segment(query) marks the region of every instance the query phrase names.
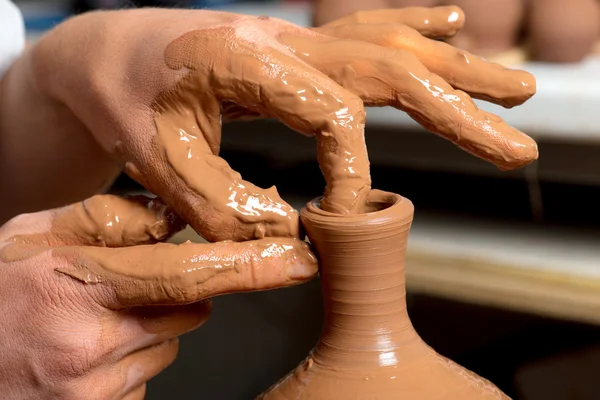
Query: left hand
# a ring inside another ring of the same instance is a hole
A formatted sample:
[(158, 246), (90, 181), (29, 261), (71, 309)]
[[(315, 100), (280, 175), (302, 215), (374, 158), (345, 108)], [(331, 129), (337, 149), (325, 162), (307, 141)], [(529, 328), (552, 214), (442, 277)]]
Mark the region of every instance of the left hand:
[(227, 293), (270, 289), (300, 284), (314, 277), (317, 272), (316, 259), (305, 242), (293, 238), (266, 239), (241, 243), (185, 244), (179, 245), (160, 243), (185, 226), (182, 221), (158, 199), (150, 199), (142, 196), (126, 199), (110, 196), (96, 196), (88, 200), (59, 209), (17, 216), (0, 228), (0, 391), (3, 400), (22, 399), (101, 399), (136, 400), (144, 397), (146, 383), (174, 361), (178, 350), (178, 337), (201, 326), (211, 314), (210, 298)]

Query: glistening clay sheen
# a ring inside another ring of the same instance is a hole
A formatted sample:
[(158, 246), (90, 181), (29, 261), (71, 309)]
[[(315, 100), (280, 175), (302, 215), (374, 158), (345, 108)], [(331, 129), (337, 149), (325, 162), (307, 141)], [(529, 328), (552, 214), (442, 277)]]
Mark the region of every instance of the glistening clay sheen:
[(325, 315), (324, 326), (320, 340), (307, 359), (286, 377), (258, 398), (264, 400), (310, 400), (352, 399), (389, 400), (408, 399), (431, 400), (454, 399), (509, 399), (491, 383), (438, 354), (422, 340), (412, 326), (407, 312), (405, 285), (405, 254), (409, 231), (413, 217), (413, 204), (399, 195), (374, 190), (370, 193), (366, 215), (338, 215), (321, 210), (319, 201), (314, 201), (301, 211), (301, 218), (320, 262)]
[[(444, 137), (463, 149), (504, 169), (519, 168), (537, 158), (537, 148), (532, 139), (506, 124), (498, 117), (478, 109), (466, 93), (453, 88), (439, 76), (428, 70), (411, 51), (393, 48), (394, 43), (369, 44), (387, 32), (385, 26), (374, 24), (334, 25), (310, 31), (281, 22), (259, 23), (270, 18), (254, 19), (242, 18), (209, 28), (188, 32), (169, 44), (165, 53), (166, 64), (174, 70), (187, 70), (188, 74), (176, 87), (162, 94), (154, 105), (158, 142), (168, 162), (181, 178), (210, 205), (215, 220), (237, 220), (234, 230), (254, 229), (253, 235), (235, 235), (245, 237), (297, 235), (297, 213), (284, 203), (274, 187), (266, 191), (244, 181), (219, 156), (221, 113), (225, 119), (234, 112), (277, 118), (299, 132), (317, 137), (319, 164), (326, 180), (322, 209), (342, 214), (362, 213), (371, 185), (364, 133), (365, 115), (362, 98), (366, 105), (383, 106), (391, 105), (407, 112), (424, 127)], [(520, 104), (535, 92), (535, 82), (529, 74), (490, 67), (462, 52), (445, 75), (456, 76), (450, 69), (460, 65), (471, 70), (470, 78), (478, 82), (484, 80), (484, 71), (513, 76), (504, 83), (479, 85), (488, 89), (473, 88), (472, 93), (480, 98), (493, 99), (506, 106)], [(425, 26), (424, 15), (446, 16), (445, 26), (459, 25), (462, 13), (451, 8), (433, 13), (425, 9), (410, 9), (411, 25)], [(194, 49), (219, 48), (222, 52), (207, 57)], [(398, 35), (401, 24), (389, 24)], [(423, 39), (414, 29), (404, 29), (409, 33)], [(359, 54), (354, 51), (358, 44), (363, 48)], [(451, 48), (443, 47), (446, 57)], [(361, 35), (368, 40), (359, 42)]]
[[(217, 214), (232, 213), (245, 222), (263, 221), (270, 229), (270, 236), (278, 236), (286, 232), (297, 232), (298, 217), (296, 211), (284, 203), (274, 187), (265, 194), (249, 183), (241, 184), (241, 176), (225, 166), (225, 161), (217, 156), (219, 142), (209, 134), (215, 131), (215, 124), (220, 126), (220, 120), (205, 120), (206, 109), (220, 109), (222, 99), (245, 98), (236, 105), (285, 120), (285, 115), (270, 115), (270, 111), (258, 105), (266, 99), (279, 102), (278, 109), (290, 115), (301, 114), (314, 125), (322, 127), (316, 134), (320, 148), (319, 161), (328, 182), (335, 182), (344, 188), (332, 194), (332, 201), (338, 197), (341, 205), (352, 208), (359, 198), (364, 198), (370, 189), (367, 154), (364, 138), (364, 110), (359, 99), (348, 109), (332, 88), (322, 87), (315, 82), (314, 87), (303, 84), (305, 76), (299, 69), (300, 62), (268, 48), (266, 44), (287, 53), (284, 46), (265, 35), (265, 48), (260, 49), (272, 69), (265, 77), (265, 60), (256, 56), (255, 41), (245, 42), (247, 46), (229, 50), (228, 38), (234, 35), (254, 34), (259, 36), (261, 31), (245, 33), (230, 26), (189, 32), (172, 43), (166, 51), (166, 62), (172, 69), (189, 68), (190, 73), (175, 90), (163, 95), (157, 104), (156, 122), (158, 134), (168, 160), (189, 186), (208, 199)], [(202, 47), (204, 42), (222, 42), (223, 53), (210, 65), (191, 49)], [(259, 224), (260, 232), (256, 232), (255, 237), (264, 237), (265, 226)], [(198, 138), (207, 137), (208, 147)], [(213, 93), (201, 92), (210, 87)], [(300, 131), (305, 132), (310, 129), (303, 126)], [(279, 225), (283, 226), (281, 230), (273, 229)], [(238, 90), (234, 96), (229, 90)], [(298, 121), (298, 125), (304, 125), (305, 121)], [(203, 98), (198, 102), (199, 93)]]

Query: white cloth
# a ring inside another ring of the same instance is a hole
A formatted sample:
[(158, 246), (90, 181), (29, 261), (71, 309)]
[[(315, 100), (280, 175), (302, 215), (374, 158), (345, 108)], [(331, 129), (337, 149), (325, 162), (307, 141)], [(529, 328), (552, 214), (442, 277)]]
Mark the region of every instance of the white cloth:
[(10, 0), (0, 0), (0, 79), (13, 62), (22, 52), (25, 46), (25, 28), (22, 14), (18, 8)]

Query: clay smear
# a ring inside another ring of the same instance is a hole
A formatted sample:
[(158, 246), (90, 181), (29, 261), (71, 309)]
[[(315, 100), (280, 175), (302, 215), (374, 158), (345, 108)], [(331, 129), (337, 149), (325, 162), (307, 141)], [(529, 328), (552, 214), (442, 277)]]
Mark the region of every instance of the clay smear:
[(98, 195), (84, 201), (44, 214), (49, 220), (47, 225), (51, 227), (47, 232), (25, 233), (15, 235), (8, 240), (18, 243), (43, 244), (51, 246), (68, 245), (86, 245), (104, 247), (119, 247), (155, 243), (166, 240), (172, 235), (185, 227), (185, 223), (165, 204), (158, 198), (151, 199), (145, 196), (134, 196), (126, 198), (110, 195)]
[(391, 193), (373, 191), (369, 197), (368, 214), (354, 215), (337, 215), (321, 210), (318, 200), (310, 203), (302, 210), (301, 218), (320, 261), (325, 320), (320, 340), (307, 359), (286, 377), (258, 398), (266, 400), (373, 399), (379, 400), (416, 399), (428, 400), (445, 399), (508, 399), (493, 384), (441, 356), (422, 341), (412, 326), (407, 312), (405, 285), (405, 254), (409, 231), (413, 216), (413, 205), (409, 200)]
[[(222, 102), (233, 101), (237, 106), (261, 115), (278, 118), (300, 132), (316, 136), (319, 144), (319, 162), (328, 183), (327, 191), (331, 209), (346, 212), (363, 202), (370, 188), (367, 154), (364, 139), (364, 110), (361, 101), (354, 97), (347, 102), (348, 94), (324, 77), (325, 85), (312, 77), (318, 71), (311, 71), (272, 36), (260, 30), (247, 30), (248, 23), (236, 25), (190, 32), (173, 42), (166, 51), (166, 62), (172, 69), (189, 68), (191, 73), (174, 90), (163, 95), (158, 103), (155, 119), (161, 144), (169, 162), (187, 184), (214, 207), (215, 215), (234, 216), (240, 223), (239, 229), (255, 228), (254, 237), (287, 235), (291, 232), (298, 235), (298, 213), (285, 203), (274, 188), (263, 190), (243, 180), (238, 173), (230, 169), (225, 161), (217, 156), (220, 136), (220, 108)], [(210, 42), (210, 47), (222, 49), (222, 53), (209, 60), (193, 49), (207, 48)], [(253, 36), (245, 41), (245, 35)]]

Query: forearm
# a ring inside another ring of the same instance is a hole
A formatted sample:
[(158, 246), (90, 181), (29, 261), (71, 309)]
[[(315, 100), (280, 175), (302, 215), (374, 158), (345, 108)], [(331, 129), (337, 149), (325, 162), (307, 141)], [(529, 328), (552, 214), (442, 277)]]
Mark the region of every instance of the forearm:
[(19, 59), (13, 65), (0, 82), (0, 195), (2, 207), (0, 211), (0, 224), (20, 213), (30, 212), (66, 204), (85, 198), (105, 188), (118, 175), (118, 168), (88, 133), (85, 128), (66, 107), (41, 93), (36, 86), (32, 62), (33, 46)]

